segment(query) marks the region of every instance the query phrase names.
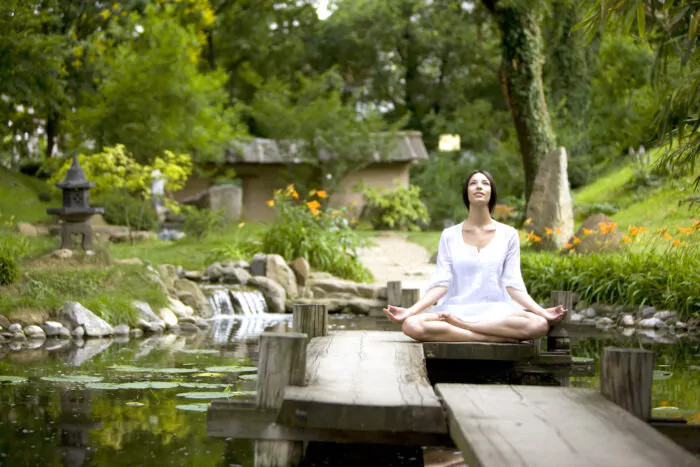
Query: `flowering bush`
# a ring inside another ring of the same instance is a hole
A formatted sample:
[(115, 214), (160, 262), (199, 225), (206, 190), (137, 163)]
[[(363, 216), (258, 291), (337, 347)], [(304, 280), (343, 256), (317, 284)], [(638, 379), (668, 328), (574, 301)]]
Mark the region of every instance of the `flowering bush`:
[(311, 190), (306, 200), (302, 200), (292, 184), (281, 190), (275, 190), (273, 199), (268, 201), (268, 205), (276, 210), (276, 216), (262, 235), (262, 245), (264, 253), (279, 254), (289, 261), (299, 257), (306, 258), (311, 267), (328, 272), (336, 276), (361, 282), (371, 281), (372, 277), (371, 273), (361, 263), (357, 257), (357, 249), (365, 246), (365, 242), (352, 230), (342, 211), (324, 209), (323, 202), (327, 196), (324, 191)]

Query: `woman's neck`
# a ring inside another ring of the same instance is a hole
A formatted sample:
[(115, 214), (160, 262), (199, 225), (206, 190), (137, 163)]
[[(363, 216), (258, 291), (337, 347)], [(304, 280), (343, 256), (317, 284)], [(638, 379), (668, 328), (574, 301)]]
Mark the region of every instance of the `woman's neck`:
[(465, 224), (472, 227), (485, 227), (493, 222), (488, 209), (486, 206), (480, 206), (478, 207), (472, 207), (469, 211)]

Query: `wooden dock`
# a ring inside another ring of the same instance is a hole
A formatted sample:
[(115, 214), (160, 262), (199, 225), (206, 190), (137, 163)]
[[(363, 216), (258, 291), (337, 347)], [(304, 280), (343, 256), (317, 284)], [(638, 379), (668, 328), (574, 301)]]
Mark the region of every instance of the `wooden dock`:
[[(665, 436), (649, 423), (650, 406), (638, 401), (650, 396), (653, 355), (638, 353), (627, 359), (628, 353), (613, 354), (606, 367), (613, 381), (605, 396), (594, 390), (579, 388), (473, 384), (431, 384), (426, 369), (426, 361), (433, 359), (456, 362), (465, 359), (511, 365), (515, 368), (558, 366), (568, 364), (564, 352), (540, 352), (538, 344), (419, 343), (398, 332), (366, 331), (343, 331), (328, 335), (321, 309), (319, 317), (295, 320), (295, 326), (305, 327), (306, 334), (262, 335), (257, 402), (214, 401), (208, 412), (207, 432), (211, 436), (256, 440), (256, 465), (299, 465), (303, 450), (302, 442), (362, 443), (429, 446), (458, 446), (469, 466), (551, 465), (622, 466), (670, 465), (677, 466), (700, 466), (700, 460)], [(640, 381), (640, 390), (624, 386), (630, 381)], [(630, 402), (624, 398), (630, 392), (641, 395)], [(628, 376), (639, 369), (639, 379)], [(311, 312), (300, 306), (299, 313)]]

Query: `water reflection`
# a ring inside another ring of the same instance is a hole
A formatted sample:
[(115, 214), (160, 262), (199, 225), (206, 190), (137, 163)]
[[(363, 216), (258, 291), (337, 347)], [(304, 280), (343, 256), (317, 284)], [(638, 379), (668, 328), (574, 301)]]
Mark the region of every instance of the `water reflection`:
[[(210, 320), (210, 331), (191, 335), (166, 334), (125, 342), (108, 339), (70, 343), (51, 339), (35, 349), (28, 345), (0, 346), (0, 375), (26, 376), (29, 380), (24, 383), (0, 383), (0, 466), (111, 466), (118, 465), (151, 466), (207, 466), (253, 465), (253, 442), (206, 437), (206, 414), (177, 408), (209, 401), (188, 399), (180, 395), (187, 392), (252, 391), (256, 385), (255, 380), (221, 369), (234, 364), (255, 365), (258, 357), (257, 336), (264, 331), (284, 331), (291, 327), (291, 315), (267, 315), (253, 317), (231, 316)], [(668, 345), (643, 332), (628, 336), (609, 333), (586, 339), (571, 339), (573, 355), (597, 360), (602, 348), (609, 345), (646, 348), (656, 352), (658, 376), (654, 382), (653, 407), (678, 407), (678, 415), (699, 424), (700, 394), (700, 343), (684, 341)], [(60, 375), (82, 375), (102, 378), (101, 384), (146, 383), (170, 382), (177, 386), (166, 389), (111, 389), (107, 386), (92, 390), (84, 383), (51, 383), (40, 378)], [(333, 315), (329, 318), (331, 330), (398, 330), (398, 326), (382, 318)], [(439, 454), (427, 449), (424, 457), (435, 465), (453, 465), (460, 457), (450, 450)], [(571, 377), (571, 386), (597, 387), (597, 377)], [(161, 373), (147, 369), (178, 370), (186, 373)], [(134, 367), (134, 372), (122, 371), (124, 367)]]

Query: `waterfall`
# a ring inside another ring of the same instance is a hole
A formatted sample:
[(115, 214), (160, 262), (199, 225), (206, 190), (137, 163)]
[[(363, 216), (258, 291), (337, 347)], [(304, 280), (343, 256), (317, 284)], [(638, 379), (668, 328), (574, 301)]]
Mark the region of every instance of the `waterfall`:
[(263, 295), (259, 290), (243, 289), (239, 286), (228, 287), (219, 285), (202, 285), (200, 288), (206, 295), (214, 311), (214, 316), (231, 315), (248, 316), (255, 316), (267, 313), (267, 306)]

